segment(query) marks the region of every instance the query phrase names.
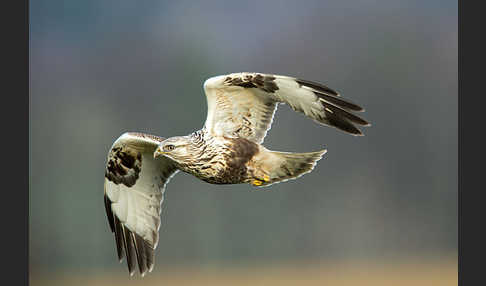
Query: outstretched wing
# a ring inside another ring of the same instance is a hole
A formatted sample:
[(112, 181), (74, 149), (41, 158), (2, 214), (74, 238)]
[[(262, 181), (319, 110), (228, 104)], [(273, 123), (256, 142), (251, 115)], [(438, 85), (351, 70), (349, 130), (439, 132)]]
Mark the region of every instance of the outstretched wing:
[(141, 276), (151, 271), (154, 264), (154, 251), (158, 243), (159, 235), (161, 205), (166, 184), (177, 169), (172, 161), (165, 157), (154, 159), (153, 154), (158, 144), (165, 138), (141, 133), (123, 133), (114, 143), (108, 155), (108, 159), (105, 171), (104, 199), (108, 220), (111, 230), (115, 236), (118, 256), (120, 263), (125, 255), (130, 275), (134, 274), (137, 260)]
[(236, 137), (242, 137), (257, 143), (261, 143), (271, 125), (273, 116), (278, 103), (288, 103), (292, 109), (301, 112), (319, 123), (334, 127), (354, 135), (363, 135), (356, 125), (369, 126), (368, 122), (352, 113), (364, 111), (361, 107), (347, 100), (342, 99), (337, 92), (321, 84), (285, 76), (255, 73), (235, 73), (227, 75), (209, 78), (204, 84), (208, 105), (208, 112), (205, 127), (212, 135)]

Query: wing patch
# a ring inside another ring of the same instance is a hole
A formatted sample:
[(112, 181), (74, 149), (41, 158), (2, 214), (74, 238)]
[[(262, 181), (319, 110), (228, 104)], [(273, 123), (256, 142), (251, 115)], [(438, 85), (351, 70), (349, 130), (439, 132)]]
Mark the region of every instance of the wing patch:
[(142, 165), (142, 157), (140, 153), (132, 151), (126, 150), (121, 147), (116, 147), (111, 150), (109, 156), (108, 161), (105, 172), (105, 177), (117, 185), (121, 183), (128, 187), (133, 186), (139, 177)]
[(275, 82), (275, 77), (270, 75), (254, 74), (238, 74), (236, 75), (231, 75), (226, 77), (224, 81), (225, 84), (231, 86), (238, 86), (246, 88), (258, 88), (265, 92), (271, 93), (275, 93), (279, 88)]

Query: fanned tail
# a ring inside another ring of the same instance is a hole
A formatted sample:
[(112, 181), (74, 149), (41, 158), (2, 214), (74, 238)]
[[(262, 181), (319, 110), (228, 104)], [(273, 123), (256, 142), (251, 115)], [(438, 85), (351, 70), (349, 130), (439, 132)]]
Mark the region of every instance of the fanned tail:
[(269, 162), (267, 172), (270, 179), (266, 182), (262, 185), (268, 185), (289, 180), (298, 178), (304, 174), (311, 172), (317, 163), (327, 151), (326, 149), (320, 151), (301, 153), (280, 152), (274, 151), (268, 151), (268, 158)]

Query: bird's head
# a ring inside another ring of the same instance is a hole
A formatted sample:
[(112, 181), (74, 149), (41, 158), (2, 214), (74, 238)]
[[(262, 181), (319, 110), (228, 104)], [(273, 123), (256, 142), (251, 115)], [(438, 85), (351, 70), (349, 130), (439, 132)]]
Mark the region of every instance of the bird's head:
[(185, 162), (190, 157), (192, 144), (191, 140), (186, 136), (178, 136), (176, 137), (172, 137), (162, 141), (156, 149), (154, 153), (154, 158), (157, 158), (161, 156), (165, 156), (177, 162)]

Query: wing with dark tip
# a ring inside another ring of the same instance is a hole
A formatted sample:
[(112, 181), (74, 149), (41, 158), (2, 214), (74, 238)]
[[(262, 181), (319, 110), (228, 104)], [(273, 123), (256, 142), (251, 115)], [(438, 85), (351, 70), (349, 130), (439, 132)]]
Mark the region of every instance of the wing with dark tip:
[(337, 92), (322, 84), (310, 81), (285, 76), (256, 73), (235, 73), (210, 78), (204, 84), (208, 105), (208, 112), (205, 127), (211, 134), (219, 136), (242, 137), (257, 143), (261, 143), (271, 125), (274, 113), (278, 103), (286, 103), (294, 110), (302, 113), (319, 123), (333, 127), (354, 135), (363, 135), (356, 125), (369, 126), (369, 122), (353, 113), (365, 111), (364, 109), (348, 100), (343, 99)]
[(153, 269), (154, 263), (154, 253), (159, 239), (160, 217), (161, 205), (166, 184), (177, 169), (172, 161), (165, 157), (154, 159), (153, 154), (156, 148), (164, 139), (157, 136), (140, 133), (125, 133), (116, 140), (109, 152), (105, 171), (104, 198), (105, 208), (110, 228), (115, 238), (117, 253), (120, 262), (126, 257), (129, 273), (133, 275), (138, 264), (139, 271), (142, 276)]

